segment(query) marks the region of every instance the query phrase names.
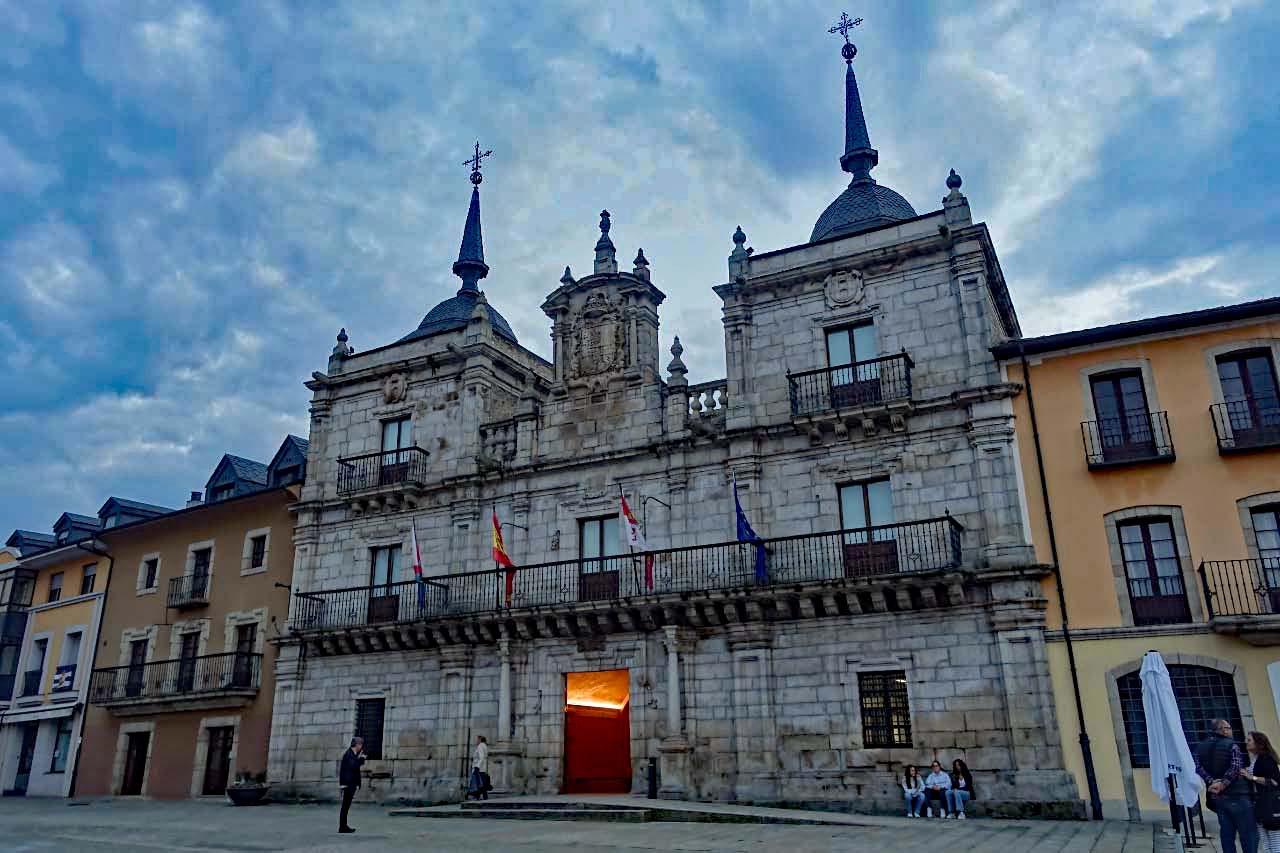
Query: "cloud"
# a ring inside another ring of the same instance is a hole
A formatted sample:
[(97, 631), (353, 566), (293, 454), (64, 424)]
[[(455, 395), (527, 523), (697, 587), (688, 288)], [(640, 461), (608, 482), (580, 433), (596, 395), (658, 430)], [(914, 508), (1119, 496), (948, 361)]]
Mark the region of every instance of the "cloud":
[(4, 134), (0, 132), (0, 192), (17, 193), (31, 195), (38, 195), (47, 187), (57, 182), (59, 178), (58, 170), (51, 166), (34, 162), (17, 149)]

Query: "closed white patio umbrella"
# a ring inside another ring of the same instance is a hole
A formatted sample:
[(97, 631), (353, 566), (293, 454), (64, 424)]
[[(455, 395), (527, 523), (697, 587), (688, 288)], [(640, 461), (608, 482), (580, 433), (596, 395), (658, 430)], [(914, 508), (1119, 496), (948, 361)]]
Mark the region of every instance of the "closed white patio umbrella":
[(1189, 807), (1197, 803), (1204, 789), (1204, 784), (1195, 771), (1194, 758), (1185, 737), (1168, 670), (1160, 654), (1151, 650), (1144, 656), (1140, 672), (1143, 706), (1149, 749), (1152, 790), (1162, 801), (1169, 802), (1168, 776), (1175, 776), (1178, 804)]

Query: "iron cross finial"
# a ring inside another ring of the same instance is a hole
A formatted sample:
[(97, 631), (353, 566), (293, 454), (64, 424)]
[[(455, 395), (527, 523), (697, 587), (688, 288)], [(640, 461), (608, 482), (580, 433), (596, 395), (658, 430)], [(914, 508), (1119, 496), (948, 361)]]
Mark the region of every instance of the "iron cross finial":
[(493, 153), (491, 149), (481, 152), (478, 140), (475, 144), (475, 151), (473, 157), (462, 163), (471, 167), (470, 181), (477, 186), (482, 182), (482, 176), (480, 170), (483, 159), (489, 156)]
[(841, 48), (842, 55), (847, 64), (851, 63), (857, 51), (856, 47), (850, 42), (848, 34), (850, 30), (858, 26), (863, 22), (863, 18), (850, 19), (846, 12), (842, 11), (840, 19), (836, 25), (830, 28), (828, 32), (834, 34), (838, 32), (844, 37), (845, 44)]

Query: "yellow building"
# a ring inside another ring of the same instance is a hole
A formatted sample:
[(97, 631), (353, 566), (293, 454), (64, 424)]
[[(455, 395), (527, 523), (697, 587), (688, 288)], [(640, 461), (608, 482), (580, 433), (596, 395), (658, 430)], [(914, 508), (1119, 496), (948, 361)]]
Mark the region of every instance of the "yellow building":
[(100, 530), (169, 510), (111, 497), (95, 517), (64, 513), (55, 524), (53, 535), (16, 530), (7, 543), (18, 552), (19, 558), (0, 567), (0, 697), (0, 787), (5, 795), (66, 796), (72, 789), (89, 679), (112, 561), (93, 538)]
[(1046, 582), (1050, 608), (1050, 663), (1067, 766), (1076, 776), (1081, 792), (1089, 792), (1078, 721), (1082, 718), (1091, 742), (1099, 800), (1106, 818), (1154, 817), (1165, 808), (1152, 792), (1137, 674), (1145, 651), (1160, 651), (1171, 671), (1188, 739), (1194, 747), (1214, 716), (1230, 719), (1239, 737), (1251, 729), (1280, 737), (1280, 410), (1275, 369), (1280, 352), (1280, 298), (1017, 341), (996, 348), (1011, 381), (1024, 386), (1016, 401), (1018, 439), (1028, 514), (1040, 561), (1060, 567), (1061, 592), (1052, 578)]

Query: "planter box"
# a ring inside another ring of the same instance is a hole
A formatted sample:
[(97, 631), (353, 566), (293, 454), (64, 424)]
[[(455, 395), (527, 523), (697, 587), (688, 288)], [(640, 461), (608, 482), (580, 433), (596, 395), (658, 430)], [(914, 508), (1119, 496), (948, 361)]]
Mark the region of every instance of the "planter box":
[(270, 786), (262, 785), (260, 786), (230, 787), (226, 788), (226, 796), (235, 806), (245, 806), (258, 805), (267, 802), (266, 796)]

